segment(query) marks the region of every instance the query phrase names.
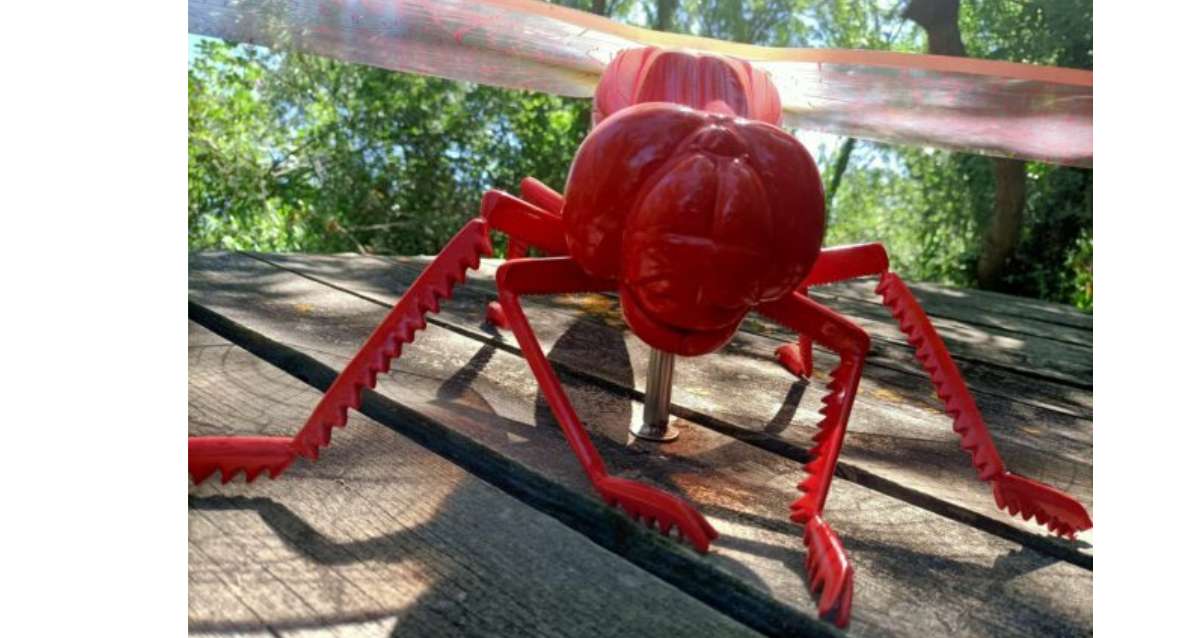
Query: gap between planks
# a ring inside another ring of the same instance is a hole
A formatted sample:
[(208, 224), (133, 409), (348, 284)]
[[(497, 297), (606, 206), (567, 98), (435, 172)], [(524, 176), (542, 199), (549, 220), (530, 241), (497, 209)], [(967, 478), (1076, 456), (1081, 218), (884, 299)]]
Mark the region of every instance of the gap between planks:
[[(488, 635), (621, 635), (642, 630), (650, 633), (751, 634), (750, 630), (587, 539), (383, 425), (352, 412), (347, 428), (338, 433), (338, 445), (324, 451), (321, 464), (298, 463), (281, 479), (221, 485), (211, 480), (189, 491), (189, 580), (203, 595), (189, 596), (189, 630), (231, 633), (249, 629), (281, 632), (319, 630), (358, 635), (459, 635), (463, 626)], [(320, 392), (228, 340), (220, 352), (207, 345), (189, 353), (189, 429), (202, 434), (283, 435), (304, 419)], [(192, 321), (189, 338), (216, 336)], [(577, 577), (589, 574), (589, 587), (575, 587)], [(610, 597), (626, 600), (619, 608), (607, 605)], [(510, 583), (513, 574), (527, 577)]]
[[(1076, 380), (1075, 375), (1082, 372), (1083, 368), (1069, 368), (1065, 370), (1043, 370), (1031, 367), (1022, 367), (1018, 363), (988, 358), (971, 352), (978, 347), (970, 344), (968, 348), (949, 339), (944, 318), (927, 313), (935, 327), (954, 353), (953, 358), (961, 367), (964, 363), (982, 365), (1023, 377), (1089, 391), (1093, 388), (1091, 381)], [(815, 287), (810, 290), (810, 297), (842, 314), (853, 317), (860, 322), (867, 323), (874, 340), (903, 350), (911, 346), (896, 326), (886, 307), (876, 302), (841, 297), (842, 303), (828, 303), (831, 296), (822, 294), (822, 287)], [(793, 336), (791, 332), (762, 315), (756, 317), (755, 322), (745, 321), (740, 330), (785, 343), (790, 343)], [(1076, 343), (1050, 339), (1041, 335), (1029, 335), (991, 326), (973, 325), (977, 329), (987, 328), (992, 336), (1003, 336), (1018, 334), (1073, 351), (1077, 360), (1083, 354), (1079, 351), (1086, 347)], [(615, 293), (603, 292), (597, 294), (616, 301), (620, 298)], [(959, 320), (948, 320), (959, 324), (970, 325)], [(856, 313), (848, 311), (848, 307), (856, 309)], [(907, 372), (906, 368), (895, 368)]]
[[(1065, 541), (1017, 526), (1008, 514), (999, 510), (985, 514), (889, 478), (861, 465), (843, 458), (838, 463), (836, 474), (841, 478), (951, 520), (1057, 558), (1088, 570), (1093, 570), (1093, 558), (1089, 547)], [(746, 429), (718, 417), (673, 403), (669, 406), (671, 414), (787, 459), (803, 463), (809, 461), (808, 448), (773, 435)], [(236, 253), (267, 265), (383, 308), (391, 308), (393, 304), (277, 262), (265, 256), (251, 253)], [(520, 356), (522, 351), (515, 344), (481, 330), (466, 327), (432, 314), (425, 317), (429, 323), (489, 346)], [(639, 401), (644, 400), (644, 392), (633, 387), (621, 384), (600, 375), (551, 359), (551, 364), (560, 375), (566, 371), (585, 378), (610, 392)]]
[[(833, 495), (842, 501), (829, 515), (845, 518), (847, 514), (878, 512), (890, 520), (857, 524), (845, 537), (858, 561), (860, 584), (853, 634), (893, 635), (903, 627), (906, 633), (926, 635), (956, 626), (972, 635), (1025, 635), (1033, 633), (1074, 633), (1090, 631), (1091, 573), (1028, 550), (992, 540), (968, 527), (939, 524), (937, 519), (886, 497), (861, 499), (863, 495), (851, 495), (853, 485), (843, 484)], [(551, 514), (623, 556), (690, 593), (717, 608), (772, 636), (808, 632), (795, 624), (813, 621), (801, 611), (810, 605), (806, 592), (768, 590), (739, 580), (739, 563), (729, 563), (734, 554), (761, 556), (760, 567), (782, 559), (791, 564), (793, 549), (776, 556), (783, 548), (740, 530), (763, 529), (789, 537), (788, 547), (799, 543), (792, 524), (763, 517), (762, 508), (747, 501), (730, 510), (718, 504), (733, 494), (719, 496), (704, 509), (725, 535), (715, 555), (703, 557), (638, 525), (585, 494), (591, 493), (575, 477), (578, 468), (568, 456), (536, 457), (550, 460), (555, 477), (566, 467), (573, 478), (563, 484), (523, 465), (528, 459), (514, 460), (492, 449), (489, 440), (520, 423), (477, 422), (476, 412), (436, 411), (436, 420), (374, 392), (367, 392), (360, 411), (455, 462), (539, 509), (544, 505), (555, 509)], [(336, 372), (324, 364), (201, 307), (189, 305), (194, 319), (318, 388), (330, 383)], [(293, 318), (283, 322), (300, 330), (294, 334), (309, 348), (324, 341), (330, 330), (360, 333), (368, 324), (336, 319), (308, 337), (313, 326), (296, 325)], [(652, 458), (628, 459), (607, 448), (606, 459), (627, 477), (632, 469), (618, 465), (631, 460), (649, 471)], [(387, 376), (381, 381), (389, 395), (416, 380), (403, 373), (401, 386)], [(323, 358), (334, 356), (327, 345), (318, 352)], [(419, 368), (429, 361), (424, 357), (411, 362)], [(556, 432), (535, 428), (529, 435), (539, 431), (552, 437)], [(596, 442), (605, 448), (612, 446), (600, 436)], [(570, 387), (578, 387), (578, 380), (564, 378)], [(729, 479), (713, 476), (717, 486)], [(764, 614), (764, 607), (785, 613)], [(598, 508), (593, 517), (582, 512)]]
[[(590, 499), (403, 404), (371, 390), (364, 390), (359, 412), (463, 468), (467, 472), (589, 538), (593, 542), (667, 582), (714, 609), (751, 628), (770, 636), (806, 635), (823, 636), (842, 635), (831, 626), (805, 614), (715, 566), (694, 556), (693, 550), (674, 540), (666, 539), (597, 500)], [(334, 381), (338, 372), (306, 354), (245, 327), (189, 299), (189, 319), (322, 392)]]
[[(969, 376), (972, 371), (990, 376), (1019, 378), (1023, 381), (1034, 378), (1053, 387), (1072, 390), (1074, 396), (1085, 390), (1089, 395), (1085, 404), (1069, 398), (1053, 404), (1026, 398), (1019, 392), (1001, 393), (1007, 385), (997, 384), (995, 388), (988, 384), (967, 383), (978, 396), (989, 396), (1091, 420), (1090, 384), (1043, 371), (1018, 367), (1004, 362), (980, 357), (964, 356), (957, 344), (948, 343), (952, 351), (952, 355), (962, 371)], [(873, 335), (872, 356), (867, 364), (926, 380), (926, 375), (911, 355), (911, 348), (892, 320), (885, 307), (876, 303), (867, 303), (860, 300), (855, 307), (870, 309), (875, 318), (869, 316), (864, 319), (885, 332)], [(769, 320), (757, 316), (744, 322), (740, 332), (777, 341), (790, 342), (791, 338), (781, 338), (765, 328), (773, 324)], [(423, 268), (423, 263), (370, 255), (366, 256), (356, 255), (351, 259), (369, 259), (414, 276)], [(238, 252), (242, 255), (272, 264), (303, 276), (308, 275), (279, 262), (292, 258), (286, 255), (276, 255)], [(478, 273), (485, 277), (491, 276), (498, 260), (483, 260)], [(468, 279), (464, 286), (475, 289), (481, 285), (477, 279)], [(335, 255), (318, 257), (346, 260), (351, 257)], [(822, 298), (822, 287), (817, 287), (814, 299)], [(615, 301), (617, 297), (606, 293), (595, 293)], [(531, 302), (547, 307), (552, 307), (541, 299)], [(857, 318), (854, 313), (846, 313), (844, 308), (834, 307), (838, 311)], [(332, 282), (316, 279), (327, 285), (338, 285)], [(354, 290), (338, 287), (344, 291), (354, 294)], [(1079, 348), (1078, 344), (1066, 344), (1070, 347)]]
[[(954, 289), (934, 288), (924, 283), (914, 283), (909, 286), (929, 316), (960, 322), (980, 327), (1036, 337), (1091, 348), (1093, 343), (1091, 326), (1057, 322), (1023, 314), (1014, 314), (1007, 310), (1007, 306), (1016, 303), (1026, 307), (1052, 303), (1010, 296), (996, 301), (996, 305), (982, 304), (980, 295), (987, 291), (971, 290), (966, 294)], [(873, 280), (851, 280), (811, 288), (814, 298), (836, 299), (872, 303), (876, 302)], [(961, 308), (945, 298), (954, 295), (963, 301)]]
[[(838, 478), (827, 513), (840, 530), (860, 572), (853, 633), (893, 635), (901, 628), (922, 636), (958, 627), (961, 634), (1087, 633), (1091, 624), (1091, 572), (1087, 571)], [(794, 526), (786, 520), (787, 503), (793, 501), (800, 464), (695, 425), (679, 444), (646, 447), (627, 443), (628, 416), (639, 406), (567, 371), (561, 378), (613, 471), (682, 494), (700, 507), (723, 534), (712, 555), (700, 560), (733, 570), (778, 599), (806, 614), (812, 607), (802, 577), (803, 555)], [(555, 481), (586, 501), (595, 498), (573, 458), (566, 454), (561, 435), (541, 403), (524, 359), (432, 324), (380, 382), (382, 391), (457, 433)], [(229, 253), (190, 257), (189, 295), (245, 324), (303, 349), (328, 366), (341, 367), (388, 309), (255, 260)]]

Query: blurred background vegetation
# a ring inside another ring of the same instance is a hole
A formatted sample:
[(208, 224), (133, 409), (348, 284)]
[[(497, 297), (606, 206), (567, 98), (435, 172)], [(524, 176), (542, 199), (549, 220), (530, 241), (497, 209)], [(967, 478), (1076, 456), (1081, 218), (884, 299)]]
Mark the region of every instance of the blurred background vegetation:
[[(492, 187), (515, 191), (521, 178), (531, 174), (560, 189), (575, 151), (589, 128), (590, 102), (392, 72), (290, 52), (275, 51), (195, 38), (189, 64), (188, 242), (192, 249), (433, 254), (477, 210), (481, 193)], [(1090, 312), (1092, 305), (1092, 171), (908, 147), (795, 131), (821, 164), (829, 199), (828, 245), (882, 240), (892, 256), (893, 268), (909, 279), (988, 289), (1072, 304)], [(1092, 9), (1090, 0), (566, 0), (557, 2), (631, 24), (768, 46), (854, 48), (936, 53), (1088, 69), (1092, 69)]]

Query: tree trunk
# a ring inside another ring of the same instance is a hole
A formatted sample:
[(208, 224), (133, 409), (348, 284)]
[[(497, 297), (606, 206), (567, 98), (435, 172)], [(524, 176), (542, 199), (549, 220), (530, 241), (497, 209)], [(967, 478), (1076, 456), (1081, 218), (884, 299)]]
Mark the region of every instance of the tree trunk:
[(916, 23), (926, 31), (928, 43), (927, 49), (930, 54), (963, 57), (967, 56), (958, 25), (959, 0), (911, 0), (902, 16)]
[(835, 161), (828, 191), (826, 193), (826, 208), (827, 214), (831, 210), (834, 199), (848, 165), (849, 160), (856, 143), (856, 138), (849, 137), (842, 143)]
[(1002, 283), (1001, 279), (1007, 260), (1015, 253), (1020, 237), (1026, 192), (1026, 169), (1024, 161), (1007, 159), (994, 159), (994, 170), (996, 189), (993, 216), (983, 238), (982, 250), (977, 265), (977, 276), (980, 286), (985, 289), (999, 289)]
[[(995, 289), (999, 287), (1006, 262), (1015, 252), (1019, 240), (1025, 201), (1025, 162), (1017, 160), (994, 159), (994, 170), (996, 190), (992, 219), (983, 236), (980, 256), (976, 265), (976, 275), (980, 288)], [(929, 54), (967, 57), (958, 24), (959, 0), (911, 0), (904, 12), (904, 17), (920, 25), (927, 34)]]
[(655, 30), (668, 32), (673, 31), (674, 23), (674, 13), (678, 4), (678, 0), (656, 0), (656, 11), (654, 27)]

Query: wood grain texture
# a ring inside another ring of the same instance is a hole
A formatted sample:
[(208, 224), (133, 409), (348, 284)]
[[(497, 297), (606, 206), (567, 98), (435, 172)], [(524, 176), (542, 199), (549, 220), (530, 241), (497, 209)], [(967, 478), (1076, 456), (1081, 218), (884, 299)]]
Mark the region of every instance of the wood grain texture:
[[(858, 572), (853, 635), (919, 634), (1009, 635), (1090, 633), (1091, 629), (1091, 572), (847, 481), (835, 482), (826, 517), (840, 532)], [(596, 438), (599, 449), (614, 473), (661, 486), (691, 499), (723, 535), (708, 558), (687, 554), (700, 565), (714, 565), (808, 614), (814, 611), (803, 578), (803, 549), (797, 528), (786, 520), (787, 506), (796, 496), (795, 484), (802, 476), (799, 462), (681, 420), (684, 435), (676, 443), (660, 446), (628, 441), (626, 428), (642, 407), (629, 396), (567, 370), (562, 379), (572, 400)], [(594, 499), (539, 394), (524, 361), (498, 345), (481, 342), (432, 324), (380, 384), (379, 391), (512, 459)], [(242, 256), (195, 255), (191, 263), (191, 300), (337, 368), (352, 354), (387, 308)], [(553, 345), (552, 359), (561, 360), (571, 349), (594, 353), (597, 344), (567, 331)], [(621, 333), (608, 331), (606, 349), (623, 352)], [(627, 362), (628, 386), (633, 384), (635, 366)]]
[[(1034, 364), (1028, 369), (1014, 368), (1003, 363), (1007, 355), (992, 356), (990, 348), (975, 346), (973, 352), (983, 358), (964, 357), (945, 329), (980, 343), (1004, 342), (1010, 350), (1019, 352), (1030, 349), (1021, 339), (1003, 331), (984, 333), (973, 326), (933, 319), (941, 330), (969, 387), (983, 400), (994, 396), (1010, 402), (1062, 413), (1091, 420), (1093, 406), (1092, 393), (1087, 384), (1079, 380), (1068, 382), (1053, 378), (1054, 373), (1044, 360), (1056, 358), (1056, 348), (1064, 344), (1049, 339), (1037, 344), (1040, 354), (1032, 358), (1025, 354), (1019, 355)], [(289, 259), (295, 259), (311, 274), (339, 285), (352, 284), (360, 287), (391, 286), (381, 290), (394, 290), (397, 281), (411, 281), (424, 265), (423, 257), (330, 256), (256, 255), (289, 268)], [(863, 325), (873, 337), (870, 365), (927, 383), (927, 377), (885, 308), (877, 303), (845, 302), (824, 294), (826, 287), (814, 289), (814, 297), (823, 303), (834, 301), (830, 306)], [(564, 310), (574, 317), (581, 310), (589, 312), (610, 326), (624, 328), (614, 295), (564, 296), (532, 299), (534, 305)], [(791, 341), (791, 335), (768, 320), (752, 313), (742, 325), (741, 335), (761, 335), (777, 341)], [(477, 277), (470, 282), (468, 294), (496, 295), (491, 278), (500, 260), (484, 260)], [(1087, 356), (1074, 356), (1073, 370), (1082, 370), (1087, 360), (1087, 378), (1090, 374), (1090, 349)]]
[[(1000, 396), (1012, 401), (1055, 410), (1091, 419), (1092, 407), (1090, 346), (1074, 345), (1036, 335), (1032, 336), (931, 315), (931, 319), (948, 345), (969, 386), (978, 394)], [(860, 323), (873, 335), (872, 360), (874, 365), (910, 373), (923, 379), (925, 374), (913, 356), (910, 347), (888, 312), (874, 295), (863, 300), (828, 295), (830, 289), (860, 289), (865, 283), (870, 291), (875, 285), (866, 280), (812, 289), (814, 298)], [(415, 277), (422, 266), (422, 257), (392, 257), (356, 256), (312, 256), (318, 259), (351, 260), (356, 270), (370, 267), (371, 262), (380, 262), (389, 270), (399, 268)], [(792, 337), (770, 321), (753, 314), (742, 324), (742, 332), (762, 335), (789, 342)], [(487, 278), (492, 275), (500, 260), (485, 260), (479, 273)], [(474, 284), (490, 294), (487, 279), (478, 279)], [(972, 309), (979, 316), (986, 316), (986, 312)], [(1073, 332), (1084, 333), (1081, 329), (1070, 328)], [(554, 306), (554, 297), (545, 301)], [(977, 291), (968, 291), (961, 294), (972, 295)], [(290, 256), (278, 255), (281, 261)], [(1037, 323), (1038, 327), (1054, 324)], [(272, 255), (259, 255), (270, 260)], [(605, 295), (615, 300), (616, 295)]]
[[(302, 464), (275, 481), (207, 483), (189, 491), (189, 630), (196, 635), (464, 636), (526, 635), (620, 636), (634, 634), (758, 635), (735, 622), (405, 438), (356, 413), (319, 464)], [(191, 322), (189, 326), (189, 433), (194, 434), (291, 434), (321, 395), (319, 391)]]
[[(958, 361), (995, 366), (1022, 376), (1042, 379), (1083, 388), (1090, 388), (1092, 384), (1092, 365), (1091, 346), (1065, 342), (1038, 335), (1023, 334), (999, 328), (984, 326), (954, 319), (932, 316), (930, 320)], [(878, 299), (860, 300), (826, 295), (821, 288), (815, 288), (814, 298), (840, 312), (852, 317), (876, 339), (903, 348), (908, 348), (908, 342), (891, 315)]]
[[(975, 290), (965, 290), (914, 282), (909, 287), (931, 317), (960, 321), (967, 324), (1045, 338), (1084, 346), (1091, 348), (1093, 344), (1091, 316), (1064, 305)], [(811, 295), (830, 306), (839, 307), (839, 299), (851, 299), (875, 303), (874, 282), (869, 278), (813, 288)]]
[[(1086, 531), (1075, 544), (1059, 540), (1037, 525), (1010, 516), (996, 507), (989, 485), (978, 481), (924, 372), (909, 374), (878, 363), (873, 350), (854, 409), (843, 454), (843, 475), (917, 503), (928, 497), (936, 500), (927, 507), (1090, 567), (1093, 537)], [(779, 341), (744, 330), (716, 356), (677, 359), (672, 401), (677, 413), (704, 425), (797, 459), (804, 459), (818, 420), (822, 387), (837, 358), (818, 348), (816, 386), (795, 378), (775, 363), (772, 354)], [(531, 324), (553, 361), (588, 378), (631, 390), (645, 387), (644, 370), (650, 350), (625, 327), (614, 299), (597, 294), (529, 298)], [(978, 393), (976, 398), (1007, 464), (1016, 471), (1063, 489), (1092, 507), (1092, 420), (1009, 399), (993, 391)], [(263, 258), (302, 274), (352, 290), (388, 306), (416, 275), (416, 267), (388, 268), (388, 261), (362, 258), (276, 255)], [(494, 296), (491, 280), (481, 275), (449, 300), (434, 320), (480, 340), (497, 340), (515, 351), (515, 339), (481, 327), (484, 304)]]
[[(914, 294), (922, 303), (936, 306), (940, 303), (950, 304), (959, 308), (958, 313), (969, 313), (973, 311), (985, 312), (1042, 323), (1062, 325), (1091, 331), (1093, 326), (1093, 316), (1067, 305), (982, 290), (965, 291), (926, 283), (918, 283), (910, 286)], [(870, 284), (859, 282), (846, 284), (847, 294), (872, 295)], [(857, 292), (850, 293), (850, 288)]]

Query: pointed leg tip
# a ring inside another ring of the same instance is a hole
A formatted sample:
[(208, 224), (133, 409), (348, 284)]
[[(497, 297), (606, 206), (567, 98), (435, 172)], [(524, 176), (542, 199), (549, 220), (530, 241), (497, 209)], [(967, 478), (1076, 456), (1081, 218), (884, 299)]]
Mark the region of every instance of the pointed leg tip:
[(511, 328), (508, 320), (501, 306), (498, 301), (493, 301), (488, 304), (486, 312), (486, 321), (493, 326), (502, 330), (510, 330)]
[(813, 514), (805, 526), (804, 543), (808, 551), (806, 562), (809, 575), (809, 588), (817, 603), (819, 615), (822, 619), (842, 628), (848, 626), (853, 595), (854, 569), (850, 565), (841, 542), (837, 535), (819, 515)]
[(663, 533), (667, 533), (673, 527), (679, 530), (680, 540), (689, 543), (700, 553), (707, 553), (711, 542), (718, 537), (718, 533), (702, 515), (682, 499), (654, 487), (630, 480), (604, 476), (596, 482), (597, 489), (605, 501), (623, 511), (637, 523), (645, 519), (648, 525), (657, 524)]
[(781, 365), (795, 376), (802, 378), (811, 378), (813, 372), (813, 368), (811, 358), (805, 357), (800, 345), (793, 343), (781, 346), (775, 350), (776, 359)]

